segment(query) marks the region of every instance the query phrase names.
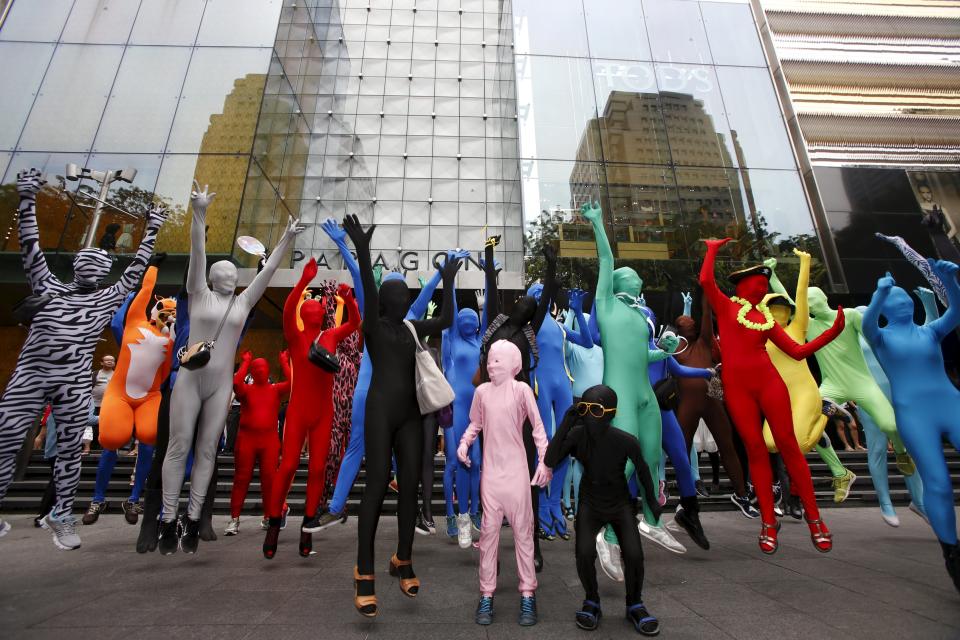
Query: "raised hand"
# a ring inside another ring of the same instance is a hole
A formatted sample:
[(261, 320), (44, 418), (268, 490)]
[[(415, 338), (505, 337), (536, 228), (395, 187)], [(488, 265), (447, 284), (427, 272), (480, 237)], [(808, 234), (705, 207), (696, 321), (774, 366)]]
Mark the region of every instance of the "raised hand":
[(17, 174), (17, 191), (21, 198), (35, 199), (36, 195), (43, 186), (44, 182), (41, 172), (34, 168), (22, 171)]
[(458, 257), (453, 259), (447, 259), (444, 264), (441, 270), (441, 273), (444, 279), (451, 278), (455, 276), (461, 265), (461, 261)]
[(347, 236), (346, 233), (333, 218), (327, 218), (321, 225), (322, 230), (337, 244), (344, 242)]
[(914, 294), (919, 298), (924, 301), (931, 301), (935, 300), (935, 296), (934, 292), (930, 289), (923, 287), (918, 287), (914, 289)]
[(574, 311), (582, 313), (582, 308), (586, 293), (583, 289), (571, 289), (568, 294), (569, 298), (569, 308)]
[(691, 304), (692, 306), (693, 298), (692, 293), (690, 292), (683, 292), (682, 295), (682, 300), (684, 304), (684, 305)]
[(482, 311), (485, 305), (485, 295), (483, 290), (477, 288), (474, 293), (476, 300), (478, 309)]
[(242, 353), (241, 357), (241, 361), (245, 363), (248, 363), (252, 361), (252, 353), (248, 350), (247, 350)]
[(168, 254), (165, 252), (154, 252), (148, 261), (148, 266), (159, 267), (166, 259)]
[(678, 337), (674, 335), (665, 335), (658, 342), (658, 346), (664, 351), (671, 354), (675, 353), (680, 343), (680, 341)]
[(732, 238), (726, 237), (728, 238), (719, 239), (711, 238), (702, 240), (707, 246), (708, 250), (712, 250), (715, 251), (726, 244), (732, 241)]
[(775, 257), (771, 257), (764, 260), (762, 264), (766, 267), (772, 270), (775, 270), (777, 265), (777, 260)]
[(290, 236), (295, 236), (303, 232), (307, 228), (301, 224), (299, 219), (295, 219), (291, 216), (288, 216), (288, 221), (287, 226), (285, 230), (285, 235)]
[(340, 283), (337, 289), (337, 294), (342, 300), (346, 301), (353, 297), (353, 293), (351, 288), (348, 284), (344, 283)]
[(887, 272), (885, 276), (881, 277), (878, 281), (877, 286), (877, 290), (885, 293), (890, 291), (890, 290), (896, 283), (890, 272)]
[(377, 225), (372, 225), (365, 231), (356, 215), (351, 214), (344, 217), (342, 224), (344, 230), (354, 244), (357, 251), (365, 250), (369, 250), (370, 240)]
[(436, 304), (432, 300), (427, 303), (426, 316), (424, 317), (430, 318), (435, 316), (437, 308), (438, 308)]
[(931, 269), (943, 280), (955, 280), (960, 266), (952, 262), (944, 260), (935, 260), (928, 259)]
[(809, 261), (811, 258), (811, 254), (808, 253), (797, 248), (793, 248), (793, 252), (802, 262), (805, 260)]
[(160, 228), (167, 218), (167, 209), (162, 203), (155, 203), (148, 212), (147, 217), (147, 227)]
[(501, 238), (500, 234), (495, 236), (491, 236), (486, 239), (485, 246), (495, 247), (500, 244)]
[(315, 258), (311, 258), (305, 265), (303, 269), (303, 276), (306, 277), (308, 283), (316, 277), (318, 273), (318, 267), (317, 262)]
[(215, 192), (209, 192), (209, 186), (205, 184), (201, 191), (198, 181), (194, 180), (193, 183), (193, 189), (191, 192), (191, 203), (195, 211), (202, 213), (204, 213), (212, 201), (216, 194)]
[(285, 367), (289, 362), (289, 354), (288, 350), (284, 349), (279, 354), (278, 359), (281, 367)]
[[(501, 270), (502, 272), (502, 264), (498, 260), (494, 259), (494, 270), (498, 275)], [(479, 265), (482, 269), (486, 269), (486, 260), (482, 256), (479, 260)]]
[(602, 210), (599, 202), (589, 202), (582, 205), (580, 209), (581, 215), (588, 220), (592, 222), (601, 220), (602, 216)]

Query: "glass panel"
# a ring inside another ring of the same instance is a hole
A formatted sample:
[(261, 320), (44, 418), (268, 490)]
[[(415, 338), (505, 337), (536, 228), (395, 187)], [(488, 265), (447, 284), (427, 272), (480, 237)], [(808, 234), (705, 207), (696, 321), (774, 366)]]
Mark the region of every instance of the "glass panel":
[(0, 112), (3, 116), (0, 120), (0, 149), (13, 149), (19, 137), (54, 49), (54, 44), (0, 42), (0, 58), (4, 63), (0, 68), (0, 87), (17, 87), (16, 91), (0, 91)]
[(117, 46), (84, 45), (58, 45), (27, 123), (20, 143), (23, 148), (30, 149), (73, 151), (89, 151), (111, 86), (124, 48)]
[(9, 13), (0, 32), (0, 40), (21, 40), (45, 42), (57, 42), (68, 16), (74, 0), (48, 0), (44, 2), (14, 2), (9, 8)]
[(216, 152), (249, 151), (259, 111), (263, 87), (271, 53), (270, 49), (201, 48), (194, 51), (168, 145), (168, 152)]
[(652, 60), (641, 3), (637, 1), (624, 2), (624, 0), (591, 0), (585, 2), (586, 14), (586, 24), (590, 47), (590, 54), (595, 57), (635, 60)]
[[(56, 182), (55, 175), (62, 175), (68, 162), (82, 163), (86, 158), (85, 154), (17, 153), (10, 159), (5, 178), (0, 186), (0, 227), (4, 232), (0, 251), (19, 252), (14, 216), (17, 210), (18, 200), (16, 193), (16, 174), (24, 169), (35, 168)], [(45, 186), (38, 195), (37, 216), (41, 248), (46, 249), (55, 249), (62, 246), (72, 251), (81, 246), (85, 222), (79, 210), (74, 207), (69, 199), (50, 186)], [(6, 161), (0, 158), (0, 164)]]
[(741, 5), (714, 3), (704, 3), (700, 6), (714, 62), (721, 65), (758, 66), (766, 67), (766, 63), (751, 8), (745, 4)]
[(578, 0), (514, 0), (513, 7), (515, 52), (519, 54), (530, 54), (576, 56), (588, 56), (588, 51), (582, 1)]
[(768, 70), (764, 68), (716, 67), (716, 72), (721, 84), (725, 108), (733, 139), (739, 165), (749, 167), (787, 169), (794, 169), (796, 165), (779, 105)]
[(644, 0), (646, 21), (654, 60), (665, 62), (694, 63), (711, 64), (710, 51), (698, 5), (694, 2), (679, 2), (675, 0)]
[(786, 171), (743, 169), (741, 173), (747, 209), (753, 214), (755, 231), (761, 238), (767, 255), (790, 255), (793, 247), (798, 246), (807, 251), (819, 253), (819, 247), (800, 178), (796, 171)]
[(111, 44), (126, 44), (138, 7), (138, 3), (127, 0), (76, 0), (60, 40), (64, 42)]
[(141, 0), (140, 8), (130, 38), (130, 44), (194, 45), (205, 5), (200, 2), (178, 2), (172, 3), (167, 0)]
[(669, 65), (655, 64), (660, 96), (660, 109), (665, 123), (673, 161), (682, 165), (709, 166), (736, 166), (736, 155), (727, 122), (716, 76), (712, 67), (685, 65)]
[(281, 7), (281, 0), (207, 0), (202, 22), (197, 40), (197, 46), (236, 46), (271, 47), (275, 40)]
[(190, 55), (190, 48), (181, 47), (129, 47), (124, 57), (94, 145), (94, 151), (105, 150), (124, 152), (162, 152), (166, 144)]
[(648, 63), (601, 60), (592, 60), (597, 103), (599, 132), (604, 158), (608, 161), (647, 164), (669, 164), (669, 148), (665, 126), (660, 111), (659, 97), (653, 65)]
[(521, 134), (520, 142), (523, 156), (552, 159), (598, 159), (596, 112), (589, 61), (581, 59), (532, 56), (516, 56), (518, 106)]

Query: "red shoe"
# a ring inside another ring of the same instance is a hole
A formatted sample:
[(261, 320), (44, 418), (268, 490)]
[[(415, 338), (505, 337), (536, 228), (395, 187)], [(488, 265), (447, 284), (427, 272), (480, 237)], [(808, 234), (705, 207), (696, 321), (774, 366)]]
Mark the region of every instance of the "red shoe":
[(822, 553), (826, 553), (832, 550), (832, 535), (824, 523), (819, 519), (806, 521), (810, 529), (812, 542), (815, 548)]
[[(762, 523), (762, 530), (758, 540), (760, 549), (764, 554), (771, 555), (777, 552), (779, 544), (777, 536), (781, 526), (779, 521), (773, 524)], [(768, 534), (772, 531), (772, 535)]]

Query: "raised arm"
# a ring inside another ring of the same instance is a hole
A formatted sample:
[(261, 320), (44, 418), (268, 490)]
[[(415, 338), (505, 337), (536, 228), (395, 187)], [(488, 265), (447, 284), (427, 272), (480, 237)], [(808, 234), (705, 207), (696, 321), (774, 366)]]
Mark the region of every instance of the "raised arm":
[(278, 360), (284, 380), (275, 384), (275, 387), (281, 396), (288, 394), (290, 390), (292, 382), (292, 371), (291, 369), (288, 351), (285, 350), (280, 352)]
[(127, 314), (130, 304), (134, 297), (133, 292), (127, 294), (123, 302), (112, 317), (110, 326), (112, 335), (113, 335), (118, 346), (121, 345)]
[(842, 307), (839, 307), (833, 325), (813, 340), (802, 345), (794, 341), (779, 324), (775, 323), (769, 335), (770, 340), (785, 353), (794, 359), (799, 361), (808, 357), (827, 344), (842, 332), (845, 325), (845, 315)]
[(147, 223), (138, 250), (134, 258), (124, 271), (117, 283), (109, 288), (110, 294), (121, 297), (132, 291), (140, 280), (152, 255), (158, 232), (166, 217), (166, 209), (161, 205), (156, 205), (148, 212)]
[(51, 292), (61, 292), (65, 290), (65, 285), (51, 273), (40, 245), (39, 231), (36, 219), (36, 197), (43, 184), (42, 173), (32, 168), (17, 174), (17, 191), (20, 198), (18, 212), (18, 233), (23, 265), (28, 282), (34, 295), (39, 295)]
[(597, 319), (596, 300), (595, 298), (594, 301), (589, 319), (587, 322), (589, 332), (594, 345), (601, 346), (601, 337)]
[(245, 302), (248, 308), (252, 309), (265, 292), (274, 273), (279, 267), (295, 237), (305, 229), (299, 224), (299, 220), (295, 220), (290, 217), (286, 228), (280, 240), (269, 256), (262, 270), (258, 272), (250, 284), (239, 297)]
[(713, 343), (715, 338), (714, 331), (712, 309), (711, 305), (705, 294), (701, 296), (701, 311), (700, 328), (697, 340), (710, 347)]
[(484, 251), (484, 262), (483, 266), (485, 275), (485, 317), (483, 330), (486, 331), (487, 319), (496, 319), (500, 313), (500, 305), (497, 281), (496, 261), (494, 255), (494, 248), (499, 242), (499, 236), (495, 236), (487, 239)]
[(453, 313), (454, 298), (456, 294), (455, 287), (456, 274), (462, 264), (459, 258), (445, 260), (441, 274), (443, 285), (443, 300), (439, 317), (435, 317), (424, 320), (415, 320), (411, 321), (419, 337), (440, 335), (443, 330), (453, 325), (454, 318)]
[(591, 223), (594, 232), (599, 264), (597, 284), (595, 294), (595, 299), (608, 299), (614, 297), (613, 284), (614, 256), (602, 220), (602, 212), (599, 203), (587, 203), (581, 206), (581, 214)]
[(360, 325), (360, 318), (358, 306), (349, 286), (345, 283), (341, 283), (338, 288), (337, 295), (343, 300), (347, 310), (347, 320), (335, 328), (331, 329), (333, 338), (338, 344), (348, 337), (358, 329)]
[[(429, 281), (422, 285), (421, 290), (414, 302), (411, 304), (407, 314), (406, 319), (411, 320), (419, 320), (423, 318), (426, 312), (428, 303), (430, 302), (437, 287), (442, 282), (442, 273), (443, 265), (439, 265)], [(448, 251), (446, 260), (449, 260), (452, 253)]]
[(198, 183), (194, 180), (194, 188), (191, 193), (192, 218), (190, 236), (190, 255), (187, 272), (186, 289), (188, 293), (196, 293), (207, 289), (206, 272), (207, 268), (205, 251), (206, 237), (206, 213), (209, 206), (216, 194), (208, 191), (208, 184), (201, 191)]
[(794, 253), (800, 258), (800, 263), (795, 300), (795, 311), (792, 323), (796, 323), (799, 333), (796, 335), (806, 336), (810, 317), (809, 313), (808, 292), (809, 281), (811, 262), (811, 257), (809, 253), (803, 252), (795, 248)]
[(575, 411), (571, 408), (567, 412), (547, 448), (543, 463), (553, 469), (575, 450), (583, 433), (583, 428), (574, 428), (577, 424)]
[(924, 287), (917, 287), (914, 292), (920, 300), (925, 312), (925, 316), (924, 325), (929, 324), (939, 318), (940, 314), (936, 302), (936, 295), (932, 290)]
[[(707, 249), (699, 276), (699, 281), (707, 301), (713, 306), (719, 309), (726, 305), (731, 304), (729, 300), (718, 287), (715, 278), (715, 263), (717, 254), (722, 246), (731, 241), (730, 237), (720, 240), (711, 239), (705, 241)], [(712, 336), (712, 326), (709, 334)]]
[(534, 317), (531, 321), (531, 325), (535, 333), (539, 332), (557, 292), (557, 283), (555, 279), (556, 273), (556, 253), (552, 246), (546, 245), (543, 249), (543, 253), (546, 263), (546, 270), (543, 290), (541, 292), (541, 296)]
[(679, 363), (671, 356), (666, 359), (668, 371), (675, 377), (690, 378), (698, 378), (709, 379), (713, 374), (709, 369), (690, 367), (685, 366)]
[(301, 276), (287, 297), (284, 304), (282, 322), (285, 339), (290, 343), (298, 333), (297, 316), (299, 307), (305, 291), (310, 282), (315, 278), (318, 272), (316, 258), (312, 258), (304, 265)]
[(356, 215), (346, 215), (343, 221), (343, 228), (355, 245), (363, 292), (364, 303), (362, 313), (364, 320), (363, 327), (364, 333), (370, 333), (379, 323), (379, 302), (378, 291), (374, 277), (370, 253), (370, 240), (377, 225), (371, 225), (369, 229), (364, 230)]
[(566, 329), (566, 336), (569, 341), (582, 347), (588, 349), (593, 347), (594, 343), (582, 311), (583, 302), (586, 292), (579, 289), (575, 289), (570, 292), (569, 312), (568, 316), (576, 320), (576, 326), (571, 323), (565, 323)]
[(340, 227), (334, 219), (328, 218), (321, 226), (322, 229), (336, 245), (343, 261), (345, 267), (351, 275), (356, 298), (359, 308), (362, 309), (364, 304), (364, 294), (361, 275), (357, 261), (353, 257), (346, 242), (347, 235)]
[(148, 306), (153, 297), (153, 291), (157, 280), (158, 270), (156, 266), (149, 266), (144, 275), (142, 284), (139, 291), (130, 303), (127, 318), (132, 317), (136, 321), (142, 321), (146, 316)]
[(932, 261), (928, 260), (932, 269), (939, 277), (942, 282), (947, 294), (947, 307), (943, 315), (938, 319), (924, 326), (932, 330), (937, 340), (941, 341), (960, 324), (960, 286), (957, 279), (957, 274), (960, 269), (957, 264), (943, 260)]
[(245, 380), (249, 370), (250, 364), (252, 360), (252, 355), (250, 351), (244, 351), (241, 356), (241, 360), (238, 368), (233, 378), (234, 393), (240, 398), (245, 390)]
[(690, 292), (685, 292), (682, 294), (683, 306), (683, 311), (682, 315), (690, 317), (692, 314), (692, 309), (693, 297)]

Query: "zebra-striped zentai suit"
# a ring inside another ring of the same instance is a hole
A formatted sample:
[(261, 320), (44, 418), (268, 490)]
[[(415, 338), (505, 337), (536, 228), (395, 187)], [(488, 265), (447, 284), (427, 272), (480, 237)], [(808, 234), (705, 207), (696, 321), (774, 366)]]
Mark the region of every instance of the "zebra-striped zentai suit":
[(112, 259), (101, 249), (83, 249), (76, 254), (73, 264), (75, 280), (64, 284), (50, 272), (39, 243), (39, 233), (36, 221), (36, 195), (43, 183), (40, 172), (32, 169), (18, 174), (17, 186), (20, 197), (18, 229), (23, 263), (33, 295), (56, 294), (33, 319), (13, 373), (0, 400), (0, 502), (5, 495), (13, 476), (16, 455), (32, 422), (49, 402), (57, 419), (57, 455), (54, 473), (57, 497), (52, 513), (56, 519), (70, 514), (80, 475), (81, 439), (91, 405), (90, 371), (96, 343), (126, 294), (134, 288), (144, 272), (165, 214), (162, 208), (151, 209), (138, 253), (115, 285), (99, 290), (96, 285), (110, 272)]

